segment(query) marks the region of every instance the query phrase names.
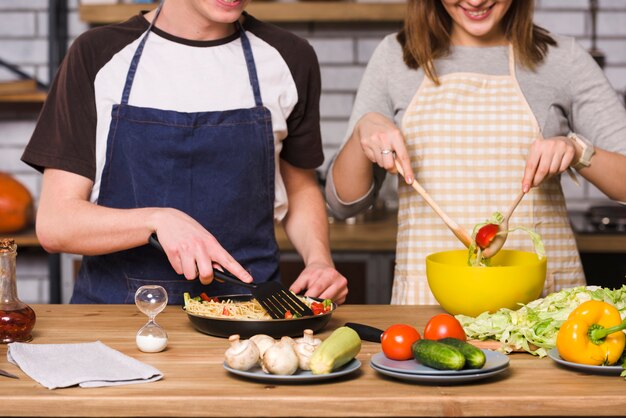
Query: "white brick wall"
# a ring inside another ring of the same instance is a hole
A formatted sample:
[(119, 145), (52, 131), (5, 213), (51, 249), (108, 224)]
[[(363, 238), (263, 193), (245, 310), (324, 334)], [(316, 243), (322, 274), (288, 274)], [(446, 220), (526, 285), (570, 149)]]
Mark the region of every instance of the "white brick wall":
[[(352, 102), (366, 64), (373, 51), (384, 36), (397, 30), (400, 25), (396, 23), (331, 24), (327, 23), (302, 24), (284, 24), (284, 27), (309, 40), (318, 55), (321, 67), (323, 92), (321, 101), (322, 133), (327, 163), (338, 149), (345, 135)], [(25, 72), (36, 75), (43, 82), (48, 82), (47, 43), (48, 27), (47, 0), (0, 0), (0, 57), (19, 66)], [(622, 98), (626, 92), (626, 0), (600, 0), (600, 10), (598, 16), (598, 48), (606, 54), (605, 75)], [(40, 175), (19, 161), (19, 157), (34, 128), (36, 115), (25, 115), (0, 114), (0, 170), (11, 172), (37, 196), (40, 185)], [(591, 20), (588, 12), (589, 0), (536, 0), (536, 23), (554, 32), (575, 37), (586, 49), (591, 45)], [(47, 267), (45, 254), (20, 255), (18, 282), (21, 297), (28, 302), (45, 301), (47, 293)], [(606, 201), (606, 197), (594, 187), (584, 182), (581, 188), (576, 186), (564, 176), (563, 185), (570, 208), (583, 209), (592, 204)], [(70, 41), (89, 27), (79, 19), (77, 11), (78, 0), (70, 0), (68, 17)], [(0, 67), (0, 80), (11, 77), (7, 71)]]
[[(18, 66), (23, 71), (46, 83), (48, 79), (48, 42), (47, 38), (48, 0), (0, 0), (0, 58)], [(14, 113), (10, 111), (5, 111), (0, 114), (0, 171), (8, 172), (25, 185), (36, 199), (40, 189), (41, 176), (19, 160), (21, 154), (35, 126), (36, 113)], [(48, 258), (42, 250), (34, 248), (18, 249), (17, 280), (18, 295), (25, 303), (40, 303), (48, 301)], [(15, 79), (14, 75), (0, 66), (0, 80)]]
[(0, 25), (0, 37), (7, 38), (13, 38), (26, 37), (33, 38), (36, 34), (36, 13), (32, 12), (2, 12), (2, 25)]
[(49, 290), (48, 283), (48, 259), (41, 251), (23, 250), (18, 250), (18, 259), (16, 268), (17, 286), (18, 297), (25, 303), (40, 303), (48, 301)]

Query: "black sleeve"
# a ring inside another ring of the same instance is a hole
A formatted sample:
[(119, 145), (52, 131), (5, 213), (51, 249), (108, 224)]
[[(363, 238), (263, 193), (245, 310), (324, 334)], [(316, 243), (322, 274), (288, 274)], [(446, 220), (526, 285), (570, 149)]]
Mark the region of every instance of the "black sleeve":
[(246, 13), (245, 28), (270, 44), (277, 50), (287, 65), (297, 89), (298, 99), (297, 103), (287, 119), (287, 136), (283, 141), (283, 147), (279, 156), (296, 167), (308, 169), (313, 169), (318, 167), (323, 163), (324, 159), (320, 128), (320, 112), (319, 107), (321, 91), (321, 78), (318, 60), (313, 47), (305, 40), (286, 30), (271, 24), (259, 21)]
[(97, 111), (95, 101), (95, 78), (101, 68), (118, 52), (125, 46), (133, 41), (145, 31), (148, 22), (138, 15), (123, 23), (95, 28), (83, 33), (74, 41), (56, 74), (32, 136), (20, 159), (41, 172), (46, 168), (54, 168), (74, 173), (94, 180), (96, 167), (95, 154), (97, 118)]
[(296, 68), (289, 66), (296, 72), (292, 73), (298, 90), (298, 101), (287, 121), (288, 135), (284, 141), (281, 157), (297, 167), (313, 169), (318, 167), (323, 163), (324, 159), (320, 128), (320, 112), (319, 107), (321, 91), (321, 76), (317, 57), (312, 47), (306, 42), (306, 46), (309, 51), (307, 59), (303, 59), (300, 65)]
[(48, 95), (38, 119), (34, 132), (22, 156), (22, 160), (41, 172), (45, 168), (51, 167), (75, 173), (93, 180), (95, 175), (95, 137), (97, 120), (94, 96), (93, 78), (86, 67), (86, 46), (83, 38), (79, 37), (74, 43), (63, 61), (54, 79)]

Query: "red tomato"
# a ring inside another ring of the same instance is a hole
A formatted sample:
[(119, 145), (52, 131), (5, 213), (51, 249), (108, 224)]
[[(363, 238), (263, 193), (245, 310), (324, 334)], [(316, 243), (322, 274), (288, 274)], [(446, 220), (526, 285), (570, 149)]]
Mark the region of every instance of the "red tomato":
[(448, 337), (459, 339), (465, 341), (466, 339), (466, 335), (462, 326), (458, 320), (453, 316), (449, 314), (444, 313), (433, 316), (428, 322), (424, 330), (424, 338), (430, 340), (436, 340)]
[(499, 226), (495, 224), (486, 224), (478, 230), (475, 239), (477, 245), (483, 250), (488, 247), (491, 242), (495, 237), (499, 230)]
[(313, 312), (314, 315), (318, 315), (324, 313), (325, 311), (325, 309), (323, 303), (319, 302), (312, 302), (311, 304), (311, 308)]
[(413, 343), (421, 338), (419, 333), (413, 326), (402, 324), (395, 324), (386, 329), (382, 335), (381, 342), (384, 355), (388, 358), (394, 360), (408, 360), (413, 358), (411, 347)]

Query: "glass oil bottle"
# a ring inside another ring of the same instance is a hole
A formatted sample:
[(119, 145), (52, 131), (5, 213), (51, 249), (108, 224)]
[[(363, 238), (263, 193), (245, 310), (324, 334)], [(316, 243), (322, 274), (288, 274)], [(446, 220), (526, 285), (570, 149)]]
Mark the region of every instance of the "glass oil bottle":
[(14, 239), (0, 239), (0, 343), (23, 342), (31, 341), (32, 337), (31, 332), (35, 324), (36, 318), (35, 312), (26, 304), (19, 300), (17, 295), (16, 272), (16, 266), (17, 246)]

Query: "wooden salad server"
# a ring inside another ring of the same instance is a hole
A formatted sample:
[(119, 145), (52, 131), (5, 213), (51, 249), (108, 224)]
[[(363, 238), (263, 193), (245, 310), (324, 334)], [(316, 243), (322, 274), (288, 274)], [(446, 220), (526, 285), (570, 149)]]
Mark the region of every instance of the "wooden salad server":
[(515, 210), (523, 198), (525, 194), (523, 191), (520, 191), (504, 216), (504, 217), (498, 228), (498, 232), (493, 239), (489, 244), (482, 252), (482, 258), (490, 258), (497, 254), (503, 246), (508, 236), (509, 220)]
[[(444, 222), (453, 233), (464, 245), (464, 246), (469, 248), (472, 240), (468, 233), (446, 214), (417, 181), (415, 178), (411, 184), (411, 185), (420, 195), (426, 202)], [(404, 177), (404, 172), (399, 162), (395, 159), (395, 163), (398, 173)]]

